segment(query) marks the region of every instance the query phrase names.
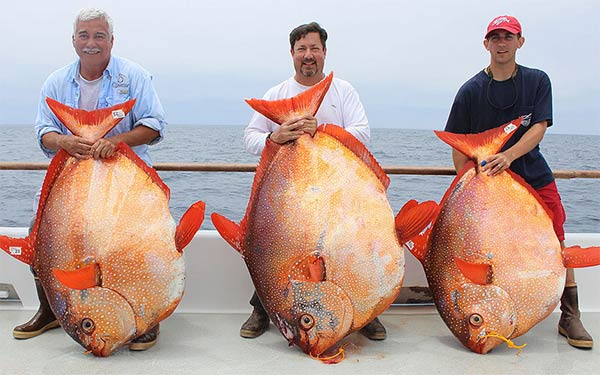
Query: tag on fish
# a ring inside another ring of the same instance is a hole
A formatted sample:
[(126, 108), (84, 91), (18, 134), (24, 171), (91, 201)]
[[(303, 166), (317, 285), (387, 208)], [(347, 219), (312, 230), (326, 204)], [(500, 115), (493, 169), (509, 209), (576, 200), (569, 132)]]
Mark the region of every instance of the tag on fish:
[(518, 127), (512, 123), (510, 123), (504, 128), (504, 132), (507, 134), (511, 133), (513, 131)]
[(10, 248), (9, 246), (9, 251), (11, 255), (22, 255), (22, 248), (20, 247), (15, 247), (11, 246)]
[(114, 110), (116, 111), (112, 111), (112, 115), (113, 119), (121, 119), (125, 117), (125, 114), (123, 110)]

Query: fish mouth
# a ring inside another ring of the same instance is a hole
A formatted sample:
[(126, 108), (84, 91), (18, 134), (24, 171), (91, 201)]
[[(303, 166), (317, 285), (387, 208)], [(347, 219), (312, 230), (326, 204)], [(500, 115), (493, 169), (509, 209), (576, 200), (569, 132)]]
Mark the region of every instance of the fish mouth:
[(470, 343), (469, 348), (474, 352), (481, 354), (486, 354), (503, 342), (496, 338), (484, 338)]
[(277, 325), (280, 331), (284, 337), (288, 342), (290, 346), (295, 344), (295, 339), (296, 335), (294, 330), (292, 326), (284, 319), (279, 316), (279, 314), (275, 314), (276, 322)]
[(499, 345), (503, 343), (503, 340), (497, 337), (500, 334), (493, 332), (486, 332), (484, 329), (474, 340), (470, 340), (469, 345), (468, 345), (471, 350), (479, 354), (486, 354)]
[(110, 355), (111, 353), (105, 340), (101, 338), (97, 338), (92, 346), (92, 344), (89, 345), (87, 353), (91, 352), (94, 356), (101, 357), (106, 357)]

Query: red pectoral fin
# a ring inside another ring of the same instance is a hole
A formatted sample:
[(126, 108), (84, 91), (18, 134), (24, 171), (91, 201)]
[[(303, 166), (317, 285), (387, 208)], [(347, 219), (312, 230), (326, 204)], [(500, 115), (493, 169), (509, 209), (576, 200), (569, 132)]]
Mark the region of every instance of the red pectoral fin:
[(562, 250), (563, 258), (563, 263), (566, 268), (580, 268), (600, 265), (600, 247), (594, 247), (582, 248), (579, 246), (572, 246)]
[(290, 279), (295, 281), (314, 282), (321, 282), (326, 280), (326, 268), (325, 259), (316, 251), (305, 256), (297, 261), (292, 268), (289, 275)]
[(395, 223), (396, 231), (399, 243), (408, 248), (411, 252), (419, 261), (423, 262), (426, 257), (428, 238), (439, 211), (439, 207), (435, 201), (427, 201), (419, 204), (414, 199), (405, 204), (395, 218)]
[(320, 256), (315, 258), (312, 262), (308, 263), (308, 269), (310, 277), (310, 281), (317, 282), (324, 281), (326, 276), (324, 259)]
[(199, 229), (204, 219), (205, 203), (201, 201), (198, 201), (191, 206), (183, 215), (178, 226), (177, 226), (175, 238), (176, 248), (179, 252), (183, 252), (183, 250), (193, 238), (195, 234)]
[(239, 225), (232, 221), (217, 213), (211, 213), (211, 219), (213, 224), (223, 239), (228, 243), (243, 256), (242, 241), (244, 234), (242, 230), (242, 224), (243, 222)]
[(4, 236), (0, 236), (0, 248), (13, 257), (31, 266), (33, 265), (34, 251), (31, 241), (30, 237), (22, 238), (15, 238)]
[(474, 283), (482, 285), (490, 284), (493, 279), (493, 273), (491, 265), (487, 264), (473, 263), (469, 263), (460, 259), (460, 258), (455, 257), (455, 261), (459, 269), (463, 275), (468, 279)]
[(82, 290), (101, 285), (101, 275), (99, 266), (97, 263), (93, 263), (73, 271), (66, 271), (54, 268), (53, 273), (60, 283), (69, 288), (78, 290)]

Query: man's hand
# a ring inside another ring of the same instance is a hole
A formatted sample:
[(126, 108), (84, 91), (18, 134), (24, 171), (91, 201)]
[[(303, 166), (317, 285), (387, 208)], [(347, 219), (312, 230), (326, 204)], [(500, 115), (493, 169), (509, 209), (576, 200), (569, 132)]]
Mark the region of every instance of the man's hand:
[[(88, 159), (91, 157), (90, 152), (93, 143), (90, 141), (78, 136), (72, 135), (60, 135), (56, 140), (58, 147), (63, 149), (69, 153), (72, 156), (78, 159)], [(55, 133), (47, 133), (50, 134), (57, 134)]]
[(509, 168), (513, 160), (510, 159), (503, 151), (497, 154), (489, 157), (485, 159), (486, 164), (482, 166), (481, 171), (485, 173), (486, 171), (489, 176), (494, 176)]
[(281, 125), (272, 133), (270, 139), (276, 143), (281, 144), (298, 139), (301, 136), (305, 133), (307, 133), (314, 137), (317, 127), (317, 119), (310, 115), (304, 115), (304, 116), (292, 118)]
[(116, 148), (116, 145), (108, 139), (102, 138), (96, 141), (90, 148), (90, 156), (95, 159), (107, 158), (113, 155)]

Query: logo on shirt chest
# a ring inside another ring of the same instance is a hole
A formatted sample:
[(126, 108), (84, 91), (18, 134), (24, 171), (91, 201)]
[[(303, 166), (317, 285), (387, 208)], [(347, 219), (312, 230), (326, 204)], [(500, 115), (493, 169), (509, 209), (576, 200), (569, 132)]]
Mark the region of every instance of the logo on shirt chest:
[(116, 89), (117, 88), (119, 88), (119, 94), (125, 95), (129, 94), (129, 90), (130, 84), (128, 79), (125, 75), (121, 74), (119, 74), (116, 81), (112, 83), (112, 87)]

